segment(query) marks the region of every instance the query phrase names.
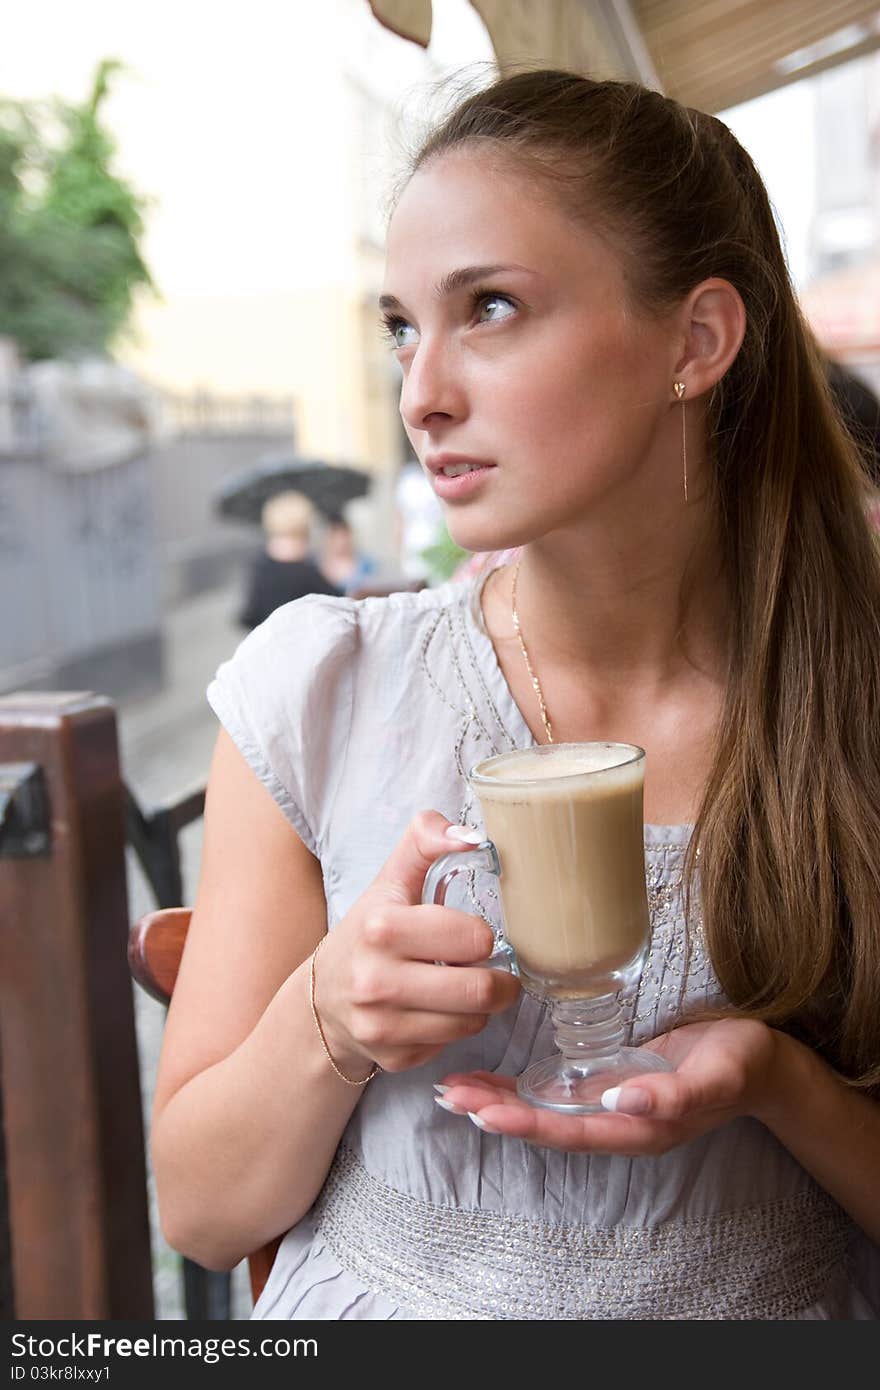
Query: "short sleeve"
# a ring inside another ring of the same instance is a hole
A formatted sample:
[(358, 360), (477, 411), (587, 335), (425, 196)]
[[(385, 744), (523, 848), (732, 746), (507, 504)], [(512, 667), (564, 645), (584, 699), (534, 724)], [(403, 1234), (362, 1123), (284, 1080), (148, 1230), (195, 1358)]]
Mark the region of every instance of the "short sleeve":
[(358, 635), (357, 606), (352, 600), (311, 595), (282, 606), (242, 641), (232, 658), (220, 666), (207, 691), (208, 701), (227, 733), (287, 817), (310, 852), (318, 856), (339, 781), (342, 775), (350, 732)]

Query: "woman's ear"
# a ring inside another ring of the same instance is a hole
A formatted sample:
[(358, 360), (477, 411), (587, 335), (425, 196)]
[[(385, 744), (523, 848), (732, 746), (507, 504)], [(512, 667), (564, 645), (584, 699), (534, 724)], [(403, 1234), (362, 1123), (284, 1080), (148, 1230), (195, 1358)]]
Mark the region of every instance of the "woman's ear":
[(684, 346), (674, 371), (676, 379), (685, 382), (687, 399), (692, 400), (714, 387), (733, 363), (741, 346), (746, 328), (746, 310), (740, 294), (729, 281), (719, 278), (711, 278), (700, 283), (687, 297), (680, 309)]

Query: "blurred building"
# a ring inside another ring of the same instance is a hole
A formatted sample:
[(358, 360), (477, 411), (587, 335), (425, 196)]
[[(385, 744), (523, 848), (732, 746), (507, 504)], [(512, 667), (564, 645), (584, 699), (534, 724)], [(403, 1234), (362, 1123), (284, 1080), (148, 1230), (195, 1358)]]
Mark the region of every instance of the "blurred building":
[(880, 58), (875, 54), (816, 77), (813, 86), (815, 142), (815, 210), (810, 231), (810, 268), (808, 282), (802, 293), (804, 308), (819, 340), (828, 353), (852, 369), (880, 393)]
[[(485, 27), (465, 0), (446, 7), (455, 32), (441, 22), (427, 51), (378, 23), (365, 0), (328, 0), (328, 4), (285, 7), (283, 85), (275, 87), (278, 54), (266, 61), (266, 119), (289, 128), (286, 164), (264, 169), (267, 196), (263, 207), (256, 201), (244, 244), (239, 241), (227, 291), (222, 282), (198, 292), (164, 284), (161, 304), (143, 298), (138, 306), (135, 342), (124, 350), (124, 359), (161, 388), (175, 392), (295, 397), (295, 447), (305, 456), (367, 468), (376, 476), (369, 498), (352, 505), (350, 515), (359, 538), (391, 573), (397, 568), (395, 489), (398, 470), (411, 453), (398, 414), (400, 371), (380, 332), (377, 303), (384, 269), (385, 201), (415, 120), (423, 116), (423, 87), (454, 65), (493, 58)], [(287, 253), (279, 245), (278, 210), (282, 214)], [(259, 167), (259, 147), (247, 157)]]
[(0, 691), (91, 688), (114, 693), (153, 690), (162, 678), (161, 585), (154, 520), (151, 458), (159, 401), (131, 371), (104, 359), (21, 364), (12, 341), (0, 338), (0, 588), (3, 618), (0, 628)]

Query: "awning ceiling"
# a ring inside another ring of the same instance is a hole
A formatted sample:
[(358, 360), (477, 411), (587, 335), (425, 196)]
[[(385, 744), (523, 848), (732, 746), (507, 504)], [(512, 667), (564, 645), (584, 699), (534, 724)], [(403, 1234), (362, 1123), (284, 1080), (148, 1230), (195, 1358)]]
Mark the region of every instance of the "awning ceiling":
[[(470, 0), (486, 25), (499, 61), (538, 60), (600, 76), (637, 77), (689, 105), (717, 112), (880, 47), (880, 6), (873, 0), (686, 0)], [(369, 0), (375, 17), (400, 35), (426, 46), (431, 30), (431, 0)]]
[[(737, 0), (703, 0), (700, 4), (686, 0), (635, 0), (632, 9), (665, 91), (685, 104), (709, 111), (720, 111), (880, 45), (877, 0)], [(826, 46), (824, 41), (839, 34), (839, 47)]]

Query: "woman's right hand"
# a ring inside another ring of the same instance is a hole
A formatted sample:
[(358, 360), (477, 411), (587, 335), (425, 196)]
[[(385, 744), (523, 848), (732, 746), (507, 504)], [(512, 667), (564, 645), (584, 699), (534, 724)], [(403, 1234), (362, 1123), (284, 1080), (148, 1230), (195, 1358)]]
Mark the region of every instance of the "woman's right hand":
[(387, 1072), (400, 1072), (423, 1064), (448, 1044), (481, 1032), (491, 1015), (508, 1009), (515, 1001), (521, 988), (517, 979), (507, 972), (482, 967), (494, 948), (493, 930), (483, 919), (465, 911), (420, 903), (424, 880), (430, 865), (441, 856), (469, 846), (446, 835), (450, 823), (438, 812), (430, 811), (417, 814), (375, 880), (328, 937), (315, 964), (317, 1013), (334, 1062), (355, 1081), (367, 1075), (374, 1061)]

